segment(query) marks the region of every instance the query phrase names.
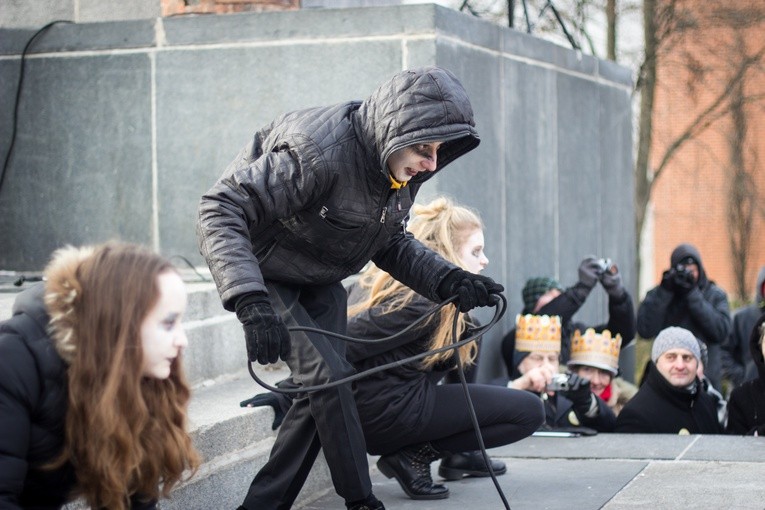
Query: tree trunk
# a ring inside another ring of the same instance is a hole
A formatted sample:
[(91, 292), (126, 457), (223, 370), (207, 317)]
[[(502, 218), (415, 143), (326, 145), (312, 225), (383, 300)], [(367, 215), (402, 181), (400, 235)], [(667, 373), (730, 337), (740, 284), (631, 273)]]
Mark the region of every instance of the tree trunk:
[(616, 0), (607, 0), (606, 3), (607, 37), (607, 59), (614, 61), (616, 61), (616, 26), (617, 22), (616, 5)]
[[(640, 95), (640, 105), (638, 127), (638, 139), (637, 154), (634, 172), (635, 184), (636, 268), (636, 282), (640, 281), (641, 270), (640, 253), (642, 235), (653, 182), (653, 174), (649, 167), (650, 163), (649, 159), (652, 143), (653, 108), (656, 85), (656, 53), (658, 48), (656, 34), (656, 0), (644, 0), (643, 5), (644, 35), (644, 60), (638, 80), (637, 91)], [(639, 296), (638, 291), (632, 295)]]
[[(733, 269), (735, 277), (737, 297), (744, 302), (747, 298), (750, 289), (746, 281), (748, 265), (748, 255), (751, 242), (754, 216), (756, 204), (752, 191), (754, 187), (754, 183), (747, 169), (744, 153), (746, 144), (747, 126), (747, 118), (744, 106), (745, 102), (745, 81), (743, 77), (737, 84), (731, 95), (730, 103), (732, 126), (728, 139), (729, 143), (729, 162), (730, 188), (727, 199), (728, 203), (728, 228)], [(739, 39), (739, 47), (745, 51), (743, 42)]]

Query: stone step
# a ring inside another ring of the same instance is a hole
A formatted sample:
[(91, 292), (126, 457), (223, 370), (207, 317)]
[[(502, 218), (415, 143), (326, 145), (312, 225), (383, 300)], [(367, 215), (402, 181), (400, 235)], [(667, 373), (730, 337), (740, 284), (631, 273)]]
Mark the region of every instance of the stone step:
[[(243, 408), (239, 406), (240, 401), (266, 390), (253, 381), (247, 371), (241, 371), (227, 377), (203, 384), (193, 390), (189, 411), (189, 426), (194, 443), (203, 458), (203, 464), (194, 477), (174, 490), (171, 499), (161, 502), (162, 509), (177, 509), (236, 508), (243, 500), (253, 477), (268, 459), (276, 434), (271, 428), (274, 416), (271, 407)], [(324, 457), (320, 455), (296, 503), (296, 509), (324, 495), (333, 488)], [(283, 363), (266, 367), (255, 366), (256, 374), (267, 383), (272, 385), (289, 374), (288, 368)]]

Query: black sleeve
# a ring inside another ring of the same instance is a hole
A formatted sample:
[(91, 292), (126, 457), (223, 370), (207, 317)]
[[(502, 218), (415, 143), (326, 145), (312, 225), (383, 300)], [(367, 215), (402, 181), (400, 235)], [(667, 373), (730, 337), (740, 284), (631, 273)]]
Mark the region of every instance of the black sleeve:
[(675, 294), (659, 286), (658, 286), (648, 292), (638, 309), (637, 316), (637, 331), (640, 336), (645, 339), (654, 338), (661, 330), (664, 326), (667, 309)]

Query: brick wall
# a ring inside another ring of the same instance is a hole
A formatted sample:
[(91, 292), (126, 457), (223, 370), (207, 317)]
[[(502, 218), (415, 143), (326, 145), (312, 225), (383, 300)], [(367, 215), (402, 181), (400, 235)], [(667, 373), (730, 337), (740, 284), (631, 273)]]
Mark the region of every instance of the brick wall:
[[(731, 118), (724, 117), (712, 125), (700, 136), (684, 145), (656, 183), (653, 193), (654, 223), (653, 253), (654, 281), (659, 282), (663, 271), (668, 268), (670, 255), (675, 246), (683, 242), (690, 242), (700, 250), (707, 275), (728, 292), (730, 299), (738, 298), (732, 261), (727, 218), (727, 199), (729, 191), (729, 146), (727, 138), (731, 132)], [(732, 34), (723, 30), (706, 30), (695, 40), (689, 39), (685, 45), (679, 45), (662, 61), (666, 64), (660, 68), (654, 115), (654, 140), (652, 163), (657, 165), (667, 146), (681, 134), (697, 115), (721, 93), (725, 73), (730, 73), (737, 56), (730, 48), (734, 39)], [(765, 135), (763, 125), (765, 118), (764, 103), (747, 106), (748, 126), (745, 149), (747, 161), (754, 169), (755, 182), (760, 197), (749, 254), (749, 265), (747, 273), (747, 299), (751, 299), (758, 271), (765, 263), (765, 244), (762, 240), (765, 233)], [(749, 52), (753, 52), (765, 43), (761, 24), (742, 31)], [(765, 93), (765, 76), (755, 71), (747, 83), (747, 94)], [(685, 64), (689, 55), (700, 65), (692, 77)]]
[(168, 16), (184, 14), (205, 14), (212, 13), (219, 14), (239, 12), (256, 12), (282, 10), (295, 10), (300, 8), (300, 0), (160, 0), (162, 16)]

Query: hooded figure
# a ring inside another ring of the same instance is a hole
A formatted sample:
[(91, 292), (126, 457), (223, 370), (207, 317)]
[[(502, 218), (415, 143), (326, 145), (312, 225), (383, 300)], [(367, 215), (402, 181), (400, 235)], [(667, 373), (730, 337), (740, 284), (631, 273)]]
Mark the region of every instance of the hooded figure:
[(672, 252), (670, 269), (665, 271), (660, 285), (649, 291), (638, 308), (637, 319), (637, 331), (640, 336), (647, 339), (655, 337), (660, 331), (670, 326), (678, 326), (690, 331), (707, 346), (709, 363), (705, 368), (705, 374), (716, 389), (721, 388), (721, 347), (731, 328), (728, 299), (726, 293), (712, 281), (707, 278), (698, 249), (689, 244), (681, 244)]
[(733, 316), (732, 329), (722, 348), (722, 361), (723, 375), (729, 379), (734, 388), (744, 382), (758, 377), (757, 368), (750, 355), (749, 340), (753, 327), (765, 310), (765, 265), (759, 271), (755, 288), (755, 299), (751, 305), (738, 309)]
[(734, 389), (730, 396), (728, 404), (728, 421), (726, 431), (731, 434), (754, 435), (765, 436), (765, 349), (762, 344), (765, 336), (765, 313), (758, 318), (750, 333), (749, 347), (752, 360), (758, 374), (757, 378), (745, 382), (740, 386)]
[[(461, 311), (490, 304), (490, 295), (504, 290), (490, 278), (465, 272), (424, 246), (406, 231), (406, 219), (421, 185), (443, 167), (479, 145), (471, 104), (463, 87), (451, 72), (435, 67), (401, 71), (365, 99), (286, 113), (258, 131), (200, 202), (197, 228), (200, 250), (209, 266), (226, 310), (235, 310), (243, 327), (249, 361), (267, 364), (284, 358), (301, 388), (343, 379), (355, 371), (345, 357), (345, 342), (325, 335), (288, 332), (286, 325), (311, 327), (345, 333), (347, 294), (340, 282), (371, 261), (422, 296), (437, 303), (458, 294)], [(322, 446), (336, 490), (350, 509), (382, 509), (382, 504), (372, 495), (364, 439), (350, 383), (296, 397), (279, 431), (271, 457), (253, 481), (242, 508), (290, 508)]]

